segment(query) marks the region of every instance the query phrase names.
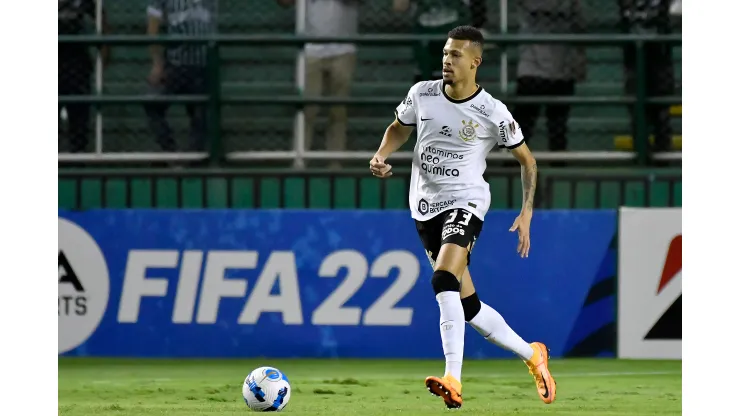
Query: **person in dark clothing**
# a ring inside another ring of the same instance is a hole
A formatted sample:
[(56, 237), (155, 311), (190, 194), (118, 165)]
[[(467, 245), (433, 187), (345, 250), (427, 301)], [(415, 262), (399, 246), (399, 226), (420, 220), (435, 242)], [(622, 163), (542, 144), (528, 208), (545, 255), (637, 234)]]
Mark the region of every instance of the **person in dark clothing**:
[[(481, 31), (485, 39), (490, 34), (483, 27), (487, 22), (487, 7), (486, 0), (393, 0), (393, 8), (398, 13), (403, 13), (411, 9), (414, 14), (414, 32), (420, 34), (437, 35), (448, 32), (458, 26), (470, 24)], [(442, 67), (439, 61), (440, 54), (446, 41), (419, 42), (414, 45), (414, 56), (417, 67), (413, 78), (414, 82), (433, 79), (442, 78)], [(484, 46), (485, 49), (493, 48), (493, 43), (489, 43)]]
[[(94, 66), (87, 46), (79, 44), (58, 44), (58, 95), (88, 95), (91, 91), (91, 82)], [(96, 14), (96, 0), (58, 0), (58, 35), (79, 35), (87, 33), (86, 16), (94, 21)], [(90, 107), (88, 103), (59, 105), (59, 113), (63, 107), (67, 115), (67, 137), (69, 141), (70, 151), (76, 153), (85, 151), (89, 141), (90, 121)], [(101, 51), (104, 64), (107, 63), (109, 52), (108, 46), (102, 46)], [(102, 13), (103, 33), (107, 33), (107, 27), (105, 13)]]
[[(153, 65), (147, 80), (151, 94), (205, 94), (207, 90), (206, 76), (207, 54), (207, 46), (200, 44), (182, 44), (163, 48), (159, 45), (152, 45), (151, 50)], [(211, 34), (215, 32), (216, 22), (216, 0), (151, 0), (147, 9), (148, 21), (147, 33), (152, 36), (157, 35), (162, 27), (167, 34), (194, 36)], [(148, 103), (145, 107), (150, 126), (161, 148), (166, 151), (176, 151), (176, 146), (171, 129), (166, 119), (168, 103)], [(190, 121), (190, 151), (203, 151), (205, 147), (206, 121), (206, 106), (202, 104), (187, 104), (186, 108)]]
[(471, 21), (471, 25), (481, 30), (487, 23), (487, 0), (469, 0), (469, 4), (470, 12), (472, 17)]
[[(670, 0), (618, 0), (621, 14), (621, 25), (623, 33), (642, 34), (671, 34), (670, 5)], [(674, 71), (672, 55), (672, 46), (664, 43), (653, 43), (645, 43), (645, 56), (646, 93), (648, 97), (666, 96), (674, 94)], [(646, 118), (652, 129), (655, 140), (652, 151), (667, 151), (671, 149), (672, 135), (672, 129), (670, 123), (670, 106), (663, 104), (651, 104), (646, 107)], [(634, 95), (636, 91), (636, 52), (634, 44), (628, 44), (624, 49), (625, 89), (627, 94)], [(633, 122), (633, 136), (636, 140), (633, 106), (629, 107)]]
[[(574, 96), (576, 82), (584, 80), (586, 76), (586, 63), (585, 52), (582, 48), (569, 44), (524, 44), (519, 47), (519, 58), (517, 72), (517, 96)], [(584, 18), (579, 0), (518, 0), (520, 33), (533, 34), (564, 34), (585, 32)], [(545, 112), (547, 117), (548, 147), (550, 151), (563, 151), (567, 149), (567, 126), (570, 108), (569, 104), (547, 104)], [(512, 115), (518, 122), (527, 141), (531, 139), (541, 107), (539, 104), (517, 104)]]

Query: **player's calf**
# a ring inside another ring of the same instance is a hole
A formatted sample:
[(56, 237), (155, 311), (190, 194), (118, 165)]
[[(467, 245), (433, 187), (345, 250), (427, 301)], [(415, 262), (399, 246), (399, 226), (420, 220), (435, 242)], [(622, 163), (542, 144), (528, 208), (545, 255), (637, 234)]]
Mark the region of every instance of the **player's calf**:
[(465, 319), (476, 331), (489, 341), (501, 347), (511, 351), (519, 355), (521, 359), (526, 361), (532, 358), (534, 351), (532, 347), (525, 341), (509, 326), (501, 315), (494, 309), (479, 300), (477, 293), (471, 295), (461, 300)]
[(456, 380), (460, 380), (461, 375), (464, 345), (464, 332), (465, 328), (464, 311), (459, 296), (460, 284), (455, 275), (448, 271), (439, 269), (434, 271), (431, 281), (440, 310), (440, 331), (446, 366), (444, 375), (452, 375)]
[(440, 332), (445, 359), (445, 372), (443, 377), (430, 376), (425, 379), (425, 385), (430, 392), (443, 398), (447, 408), (458, 408), (462, 406), (461, 378), (464, 344), (465, 318), (460, 298), (460, 282), (458, 277), (465, 268), (467, 257), (467, 250), (457, 245), (445, 244), (442, 247), (435, 263), (435, 270), (430, 281), (440, 309)]
[(446, 270), (436, 269), (432, 275), (431, 282), (440, 310), (440, 331), (445, 359), (445, 373), (443, 377), (430, 376), (425, 379), (425, 385), (432, 394), (442, 397), (448, 408), (458, 408), (462, 406), (462, 388), (460, 383), (464, 345), (464, 331), (465, 327), (464, 312), (460, 299), (460, 283), (454, 274)]
[(461, 300), (464, 312), (465, 319), (472, 327), (489, 341), (501, 347), (514, 352), (524, 361), (534, 379), (539, 396), (544, 403), (549, 404), (555, 400), (556, 390), (556, 383), (549, 370), (549, 358), (548, 351), (544, 344), (537, 342), (529, 344), (511, 329), (500, 314), (489, 306), (479, 300), (477, 293), (473, 294)]

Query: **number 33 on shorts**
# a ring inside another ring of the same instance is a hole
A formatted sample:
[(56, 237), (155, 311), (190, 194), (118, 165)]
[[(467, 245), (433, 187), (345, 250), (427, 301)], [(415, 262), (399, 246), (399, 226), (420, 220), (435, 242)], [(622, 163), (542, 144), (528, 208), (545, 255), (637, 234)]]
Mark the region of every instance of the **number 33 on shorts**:
[[(442, 229), (441, 244), (452, 243), (466, 248), (471, 251), (480, 231), (482, 225), (480, 220), (473, 216), (472, 212), (462, 209), (454, 209), (446, 213)], [(471, 225), (471, 218), (473, 221)]]

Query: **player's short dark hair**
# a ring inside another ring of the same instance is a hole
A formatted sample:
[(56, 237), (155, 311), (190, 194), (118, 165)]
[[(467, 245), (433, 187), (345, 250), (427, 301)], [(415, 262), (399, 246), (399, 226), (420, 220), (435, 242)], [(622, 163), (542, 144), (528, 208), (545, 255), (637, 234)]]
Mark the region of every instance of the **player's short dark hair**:
[(480, 30), (472, 26), (466, 25), (455, 27), (455, 28), (448, 32), (448, 38), (456, 40), (467, 40), (479, 47), (482, 51), (484, 40), (483, 36)]

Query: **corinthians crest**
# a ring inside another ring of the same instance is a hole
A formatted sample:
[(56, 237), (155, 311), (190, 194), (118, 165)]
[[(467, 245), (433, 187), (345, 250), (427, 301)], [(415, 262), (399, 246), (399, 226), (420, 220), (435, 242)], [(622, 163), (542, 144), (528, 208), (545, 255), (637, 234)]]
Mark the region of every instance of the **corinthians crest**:
[(462, 140), (466, 142), (472, 141), (477, 139), (476, 128), (480, 126), (471, 119), (469, 122), (462, 120), (463, 127), (458, 133), (458, 137)]

